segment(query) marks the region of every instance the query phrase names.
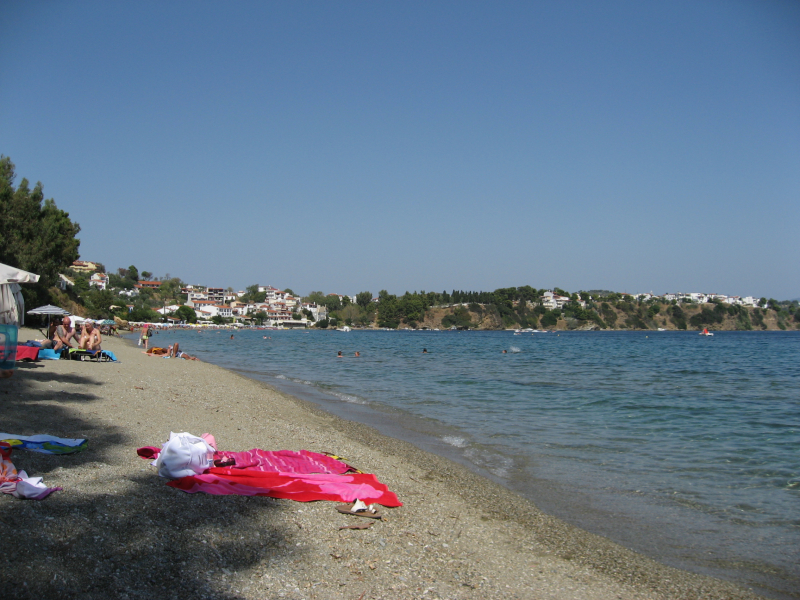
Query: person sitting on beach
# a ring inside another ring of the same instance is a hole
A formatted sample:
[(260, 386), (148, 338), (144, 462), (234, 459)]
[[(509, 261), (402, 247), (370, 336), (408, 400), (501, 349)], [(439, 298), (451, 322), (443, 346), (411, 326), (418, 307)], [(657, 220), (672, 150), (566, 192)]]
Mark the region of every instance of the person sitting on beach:
[(83, 332), (80, 338), (78, 345), (80, 349), (91, 350), (96, 351), (101, 350), (101, 345), (102, 339), (99, 330), (95, 329), (93, 323), (87, 321), (84, 325)]
[(80, 345), (80, 341), (74, 328), (71, 327), (71, 318), (65, 315), (62, 320), (61, 324), (56, 327), (52, 338), (52, 350), (59, 351), (65, 347), (72, 347), (70, 340), (73, 339)]
[(196, 356), (192, 356), (186, 353), (179, 350), (179, 343), (175, 343), (171, 348), (170, 353), (170, 357), (175, 358), (181, 358), (187, 360), (196, 360), (194, 361), (200, 360)]

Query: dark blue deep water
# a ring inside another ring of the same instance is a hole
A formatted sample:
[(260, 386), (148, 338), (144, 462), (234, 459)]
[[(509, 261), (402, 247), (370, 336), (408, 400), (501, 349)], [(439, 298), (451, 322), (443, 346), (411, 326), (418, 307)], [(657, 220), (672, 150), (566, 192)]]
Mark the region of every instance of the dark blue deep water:
[(348, 419), (370, 423), (383, 431), (459, 461), (532, 499), (541, 509), (671, 565), (736, 581), (772, 597), (800, 597), (800, 332), (718, 332), (710, 339), (693, 332), (572, 332), (514, 335), (510, 332), (240, 331), (232, 341), (229, 333), (178, 331), (160, 333), (153, 341), (162, 347), (175, 340), (190, 353), (313, 401)]

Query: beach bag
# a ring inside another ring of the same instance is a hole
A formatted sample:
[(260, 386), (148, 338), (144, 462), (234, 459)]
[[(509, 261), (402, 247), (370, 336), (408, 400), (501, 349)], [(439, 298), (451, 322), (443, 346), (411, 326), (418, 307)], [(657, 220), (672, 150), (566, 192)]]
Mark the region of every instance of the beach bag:
[(214, 448), (203, 439), (187, 432), (177, 433), (171, 432), (169, 440), (162, 445), (162, 449), (153, 465), (157, 467), (159, 476), (169, 479), (177, 479), (183, 477), (201, 474), (214, 465)]

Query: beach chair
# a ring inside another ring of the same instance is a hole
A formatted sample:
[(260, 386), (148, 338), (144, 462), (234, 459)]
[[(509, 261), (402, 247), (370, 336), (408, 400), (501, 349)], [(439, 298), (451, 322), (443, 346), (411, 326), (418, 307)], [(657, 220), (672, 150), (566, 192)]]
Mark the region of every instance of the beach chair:
[(115, 356), (112, 352), (104, 350), (87, 350), (75, 348), (70, 348), (68, 357), (72, 360), (102, 362), (118, 362)]

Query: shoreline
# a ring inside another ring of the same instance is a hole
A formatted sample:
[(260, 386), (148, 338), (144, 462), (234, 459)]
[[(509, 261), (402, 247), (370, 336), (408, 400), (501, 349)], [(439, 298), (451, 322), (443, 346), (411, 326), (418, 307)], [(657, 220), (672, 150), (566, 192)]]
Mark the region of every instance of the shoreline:
[[(19, 369), (0, 391), (7, 406), (4, 431), (22, 435), (37, 433), (89, 438), (89, 451), (73, 456), (47, 456), (17, 450), (12, 457), (16, 467), (65, 489), (36, 504), (4, 496), (6, 523), (39, 542), (6, 557), (2, 588), (19, 596), (21, 572), (31, 596), (62, 597), (173, 597), (171, 586), (182, 580), (201, 597), (378, 598), (758, 598), (755, 594), (728, 582), (671, 568), (540, 512), (529, 500), (459, 464), (383, 434), (369, 426), (337, 417), (311, 402), (287, 394), (259, 381), (208, 363), (145, 357), (132, 340), (112, 339), (103, 344), (121, 359), (120, 365), (50, 360)], [(137, 446), (160, 445), (171, 431), (213, 432), (221, 450), (280, 449), (327, 451), (346, 457), (351, 464), (375, 475), (398, 495), (405, 506), (386, 510), (387, 520), (361, 532), (337, 528), (362, 520), (337, 514), (329, 502), (303, 503), (257, 497), (191, 495), (169, 488), (135, 452)]]

